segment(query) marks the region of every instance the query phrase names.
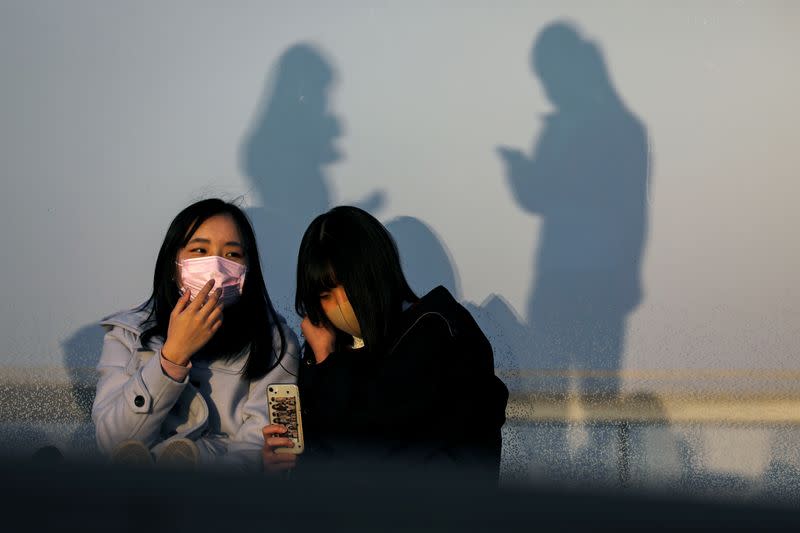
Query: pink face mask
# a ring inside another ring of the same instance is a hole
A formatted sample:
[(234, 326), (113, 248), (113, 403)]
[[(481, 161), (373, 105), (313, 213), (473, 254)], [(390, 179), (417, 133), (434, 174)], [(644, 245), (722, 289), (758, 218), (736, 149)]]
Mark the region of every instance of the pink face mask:
[(182, 293), (188, 288), (191, 292), (190, 299), (193, 300), (207, 282), (211, 279), (216, 280), (212, 291), (221, 288), (222, 292), (220, 299), (225, 307), (237, 302), (241, 295), (247, 269), (245, 266), (231, 260), (218, 256), (209, 256), (207, 257), (185, 259), (176, 263), (180, 266)]

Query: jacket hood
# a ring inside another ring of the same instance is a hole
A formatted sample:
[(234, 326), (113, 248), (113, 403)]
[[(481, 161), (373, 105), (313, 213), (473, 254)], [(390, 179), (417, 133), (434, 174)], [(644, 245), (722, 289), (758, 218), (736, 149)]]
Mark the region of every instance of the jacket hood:
[(112, 314), (105, 317), (100, 320), (100, 325), (108, 329), (114, 326), (119, 326), (140, 336), (147, 328), (146, 323), (151, 310), (151, 305), (143, 305), (134, 308), (121, 311)]
[(451, 378), (471, 383), (485, 391), (485, 404), (481, 408), (483, 413), (478, 418), (498, 428), (505, 422), (505, 410), (508, 398), (508, 390), (504, 383), (494, 374), (494, 361), (493, 350), (490, 342), (467, 309), (457, 302), (446, 288), (439, 286), (432, 290), (404, 312), (391, 351), (395, 350), (405, 338), (414, 338), (412, 331), (424, 320), (443, 320), (446, 324), (453, 341), (451, 347), (454, 351), (448, 355), (457, 355), (458, 362), (450, 366)]
[(446, 323), (452, 337), (462, 335), (471, 330), (479, 329), (467, 312), (454, 298), (450, 292), (443, 286), (437, 286), (409, 307), (402, 315), (394, 337), (399, 340), (415, 327), (422, 318), (430, 315), (437, 316)]

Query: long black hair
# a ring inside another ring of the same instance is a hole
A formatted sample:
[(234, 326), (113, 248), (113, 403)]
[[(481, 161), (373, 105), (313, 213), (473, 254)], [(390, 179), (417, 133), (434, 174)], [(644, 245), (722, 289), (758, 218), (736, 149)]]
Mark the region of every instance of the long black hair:
[[(228, 215), (233, 219), (240, 233), (248, 268), (240, 300), (224, 310), (223, 326), (195, 357), (232, 360), (242, 356), (249, 349), (249, 355), (242, 375), (249, 380), (259, 379), (280, 363), (287, 350), (286, 339), (277, 314), (268, 295), (262, 273), (254, 232), (248, 218), (238, 206), (216, 198), (199, 201), (182, 210), (170, 224), (158, 254), (153, 280), (153, 292), (149, 299), (141, 306), (141, 310), (149, 309), (149, 314), (144, 323), (145, 330), (141, 338), (142, 345), (146, 347), (154, 337), (166, 338), (170, 315), (180, 296), (177, 275), (176, 261), (179, 250), (186, 245), (200, 225), (215, 215)], [(277, 329), (280, 337), (280, 346), (273, 346), (273, 329)]]
[[(403, 273), (399, 254), (393, 238), (380, 222), (364, 210), (350, 206), (338, 206), (314, 219), (304, 234), (300, 247), (297, 268), (297, 286), (295, 309), (300, 316), (308, 316), (312, 323), (332, 326), (322, 309), (319, 295), (338, 285), (343, 286), (360, 326), (364, 342), (368, 349), (380, 350), (387, 341), (390, 327), (402, 311), (403, 302), (417, 302), (418, 298), (410, 287)], [(337, 331), (337, 341), (348, 336), (344, 333)]]

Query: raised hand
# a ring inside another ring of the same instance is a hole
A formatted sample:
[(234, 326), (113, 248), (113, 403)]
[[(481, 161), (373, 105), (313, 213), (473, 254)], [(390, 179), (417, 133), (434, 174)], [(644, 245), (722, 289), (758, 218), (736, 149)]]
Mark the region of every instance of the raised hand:
[(301, 330), (303, 335), (314, 354), (316, 362), (320, 363), (326, 359), (330, 353), (334, 352), (335, 340), (335, 334), (333, 330), (325, 326), (315, 326), (307, 316), (301, 321)]
[(194, 299), (190, 302), (190, 290), (187, 288), (171, 312), (166, 341), (162, 349), (162, 355), (171, 362), (179, 365), (186, 366), (193, 355), (203, 347), (209, 341), (222, 325), (222, 304), (218, 301), (222, 291), (218, 289), (211, 293), (214, 283), (213, 279), (207, 282)]

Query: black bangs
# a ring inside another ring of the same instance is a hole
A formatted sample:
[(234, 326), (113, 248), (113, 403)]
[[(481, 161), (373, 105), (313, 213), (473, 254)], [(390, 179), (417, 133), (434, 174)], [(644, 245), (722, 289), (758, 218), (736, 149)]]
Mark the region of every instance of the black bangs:
[[(397, 249), (391, 236), (379, 221), (362, 209), (350, 206), (338, 206), (314, 219), (304, 234), (298, 255), (297, 276), (296, 310), (301, 317), (306, 316), (316, 325), (323, 324), (332, 326), (322, 310), (320, 294), (339, 285), (343, 287), (359, 323), (364, 343), (377, 350), (388, 339), (389, 327), (401, 312), (403, 302), (414, 302), (418, 299), (408, 285), (403, 274)], [(345, 337), (337, 334), (337, 343)]]
[[(197, 216), (191, 224), (186, 230), (185, 234), (179, 244), (181, 248), (186, 246), (191, 238), (200, 226), (209, 218), (215, 215), (220, 214), (225, 214), (224, 212), (222, 213), (202, 213)], [(238, 220), (237, 223), (238, 226)]]
[[(301, 249), (298, 263), (296, 305), (297, 311), (301, 316), (308, 315), (309, 319), (316, 325), (328, 322), (320, 303), (320, 294), (330, 290), (339, 285), (329, 256), (326, 252), (326, 246), (307, 246)], [(299, 266), (303, 265), (302, 270)]]

